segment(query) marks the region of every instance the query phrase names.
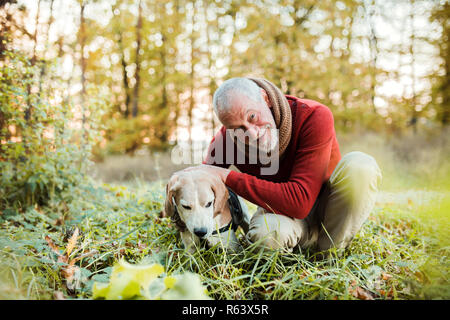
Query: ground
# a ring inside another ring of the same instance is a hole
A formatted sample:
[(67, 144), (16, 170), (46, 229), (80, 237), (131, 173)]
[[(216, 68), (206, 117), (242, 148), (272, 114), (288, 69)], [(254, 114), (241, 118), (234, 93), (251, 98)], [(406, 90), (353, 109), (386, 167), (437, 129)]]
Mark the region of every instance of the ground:
[[(353, 241), (348, 249), (342, 252), (333, 252), (330, 258), (321, 261), (314, 252), (259, 251), (256, 246), (248, 247), (240, 254), (223, 254), (220, 249), (200, 250), (192, 255), (186, 253), (171, 220), (159, 218), (164, 196), (163, 191), (163, 182), (151, 183), (137, 181), (133, 184), (121, 185), (102, 184), (83, 191), (90, 196), (64, 210), (81, 213), (63, 222), (49, 211), (58, 211), (57, 203), (53, 209), (36, 207), (28, 212), (27, 217), (17, 216), (2, 225), (5, 232), (1, 237), (2, 257), (6, 263), (2, 269), (1, 298), (88, 298), (92, 296), (92, 286), (94, 282), (107, 282), (113, 263), (123, 258), (132, 263), (157, 261), (162, 264), (169, 275), (190, 271), (199, 274), (211, 297), (218, 299), (407, 299), (450, 298), (448, 271), (449, 240), (448, 231), (449, 222), (448, 215), (439, 214), (449, 210), (448, 194), (418, 190), (399, 193), (381, 192), (372, 215)], [(66, 251), (70, 230), (77, 227), (83, 232), (73, 249), (69, 260), (85, 256), (74, 264), (78, 268), (73, 278), (68, 279), (64, 263), (59, 261), (45, 238), (46, 234), (63, 255)]]
[[(123, 259), (131, 263), (159, 263), (164, 266), (165, 275), (174, 275), (192, 272), (198, 274), (210, 297), (217, 299), (449, 299), (450, 209), (450, 173), (448, 159), (450, 144), (446, 134), (431, 141), (417, 136), (396, 141), (374, 136), (340, 138), (342, 154), (354, 150), (367, 152), (376, 158), (383, 172), (383, 180), (376, 205), (368, 220), (347, 249), (339, 252), (333, 251), (327, 259), (321, 259), (318, 253), (307, 251), (288, 252), (280, 251), (260, 251), (254, 244), (238, 254), (225, 254), (218, 248), (198, 251), (192, 255), (186, 252), (172, 222), (167, 218), (160, 218), (164, 200), (165, 183), (172, 172), (184, 166), (172, 166), (169, 155), (141, 155), (133, 158), (126, 156), (111, 157), (95, 165), (91, 176), (74, 191), (44, 205), (37, 205), (15, 215), (6, 216), (6, 210), (1, 214), (0, 243), (0, 299), (63, 299), (92, 298), (93, 283), (107, 282), (114, 264)], [(249, 204), (252, 213), (256, 206)]]

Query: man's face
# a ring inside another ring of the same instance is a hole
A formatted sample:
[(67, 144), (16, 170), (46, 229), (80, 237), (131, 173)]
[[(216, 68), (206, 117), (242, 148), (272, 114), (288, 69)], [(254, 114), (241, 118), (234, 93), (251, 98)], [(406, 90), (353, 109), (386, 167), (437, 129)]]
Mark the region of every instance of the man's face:
[(268, 97), (265, 91), (261, 88), (261, 93), (263, 97), (263, 101), (257, 102), (238, 92), (234, 95), (231, 101), (232, 104), (230, 108), (225, 111), (219, 112), (218, 117), (225, 128), (234, 130), (235, 136), (241, 141), (256, 147), (259, 143), (259, 147), (267, 151), (272, 150), (278, 141), (274, 133), (277, 128), (272, 114), (270, 109), (271, 107)]

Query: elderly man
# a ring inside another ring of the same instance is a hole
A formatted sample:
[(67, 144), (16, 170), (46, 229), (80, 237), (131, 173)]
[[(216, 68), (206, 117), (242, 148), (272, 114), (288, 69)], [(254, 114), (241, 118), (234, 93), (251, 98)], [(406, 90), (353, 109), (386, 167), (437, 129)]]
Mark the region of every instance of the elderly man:
[[(284, 94), (268, 80), (249, 78), (233, 78), (224, 82), (214, 94), (213, 105), (215, 112), (223, 125), (210, 144), (206, 158), (201, 167), (221, 177), (224, 183), (242, 197), (259, 206), (250, 223), (247, 239), (274, 249), (285, 248), (291, 250), (295, 247), (314, 247), (321, 251), (332, 247), (345, 248), (359, 230), (373, 208), (377, 190), (381, 177), (381, 172), (374, 158), (362, 152), (350, 152), (341, 158), (335, 131), (333, 116), (329, 108), (318, 102)], [(259, 154), (272, 155), (271, 162), (277, 162), (276, 170), (265, 175), (262, 170), (268, 166), (262, 163), (263, 156), (252, 162), (248, 153), (252, 150), (265, 151)], [(240, 172), (227, 169), (233, 164)], [(217, 153), (222, 153), (226, 156), (218, 160)], [(243, 153), (245, 157), (239, 157), (239, 152)]]

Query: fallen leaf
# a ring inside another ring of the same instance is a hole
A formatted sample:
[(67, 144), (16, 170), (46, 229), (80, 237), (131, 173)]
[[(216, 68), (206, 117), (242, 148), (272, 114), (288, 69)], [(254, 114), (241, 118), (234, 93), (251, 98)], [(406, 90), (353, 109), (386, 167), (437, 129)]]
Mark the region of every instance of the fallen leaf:
[(58, 263), (62, 263), (66, 264), (68, 263), (68, 259), (67, 256), (63, 255), (60, 255), (57, 260)]
[(394, 293), (394, 290), (392, 286), (391, 288), (387, 294), (388, 297), (393, 297)]
[(355, 297), (361, 300), (374, 300), (373, 296), (370, 293), (358, 286), (355, 290), (356, 295), (354, 294)]
[(57, 300), (66, 300), (64, 296), (63, 292), (59, 291), (55, 291), (53, 294), (53, 295), (56, 301)]
[(65, 265), (64, 264), (61, 268), (61, 272), (62, 276), (69, 282), (72, 282), (74, 274), (78, 268), (78, 267), (74, 265), (75, 261), (71, 260), (73, 261), (71, 261)]
[(56, 255), (60, 257), (61, 256), (62, 256), (59, 250), (59, 249), (53, 242), (49, 236), (45, 236), (45, 239), (49, 246)]
[(96, 252), (94, 250), (73, 259), (70, 259), (69, 256), (76, 244), (76, 242), (79, 236), (79, 231), (77, 227), (76, 229), (71, 237), (68, 241), (66, 248), (66, 254), (61, 254), (59, 248), (54, 243), (49, 236), (46, 236), (45, 239), (52, 250), (58, 257), (57, 262), (58, 263), (62, 264), (60, 268), (60, 272), (66, 283), (67, 290), (73, 291), (78, 285), (81, 278), (81, 271), (79, 267), (75, 265), (76, 262), (84, 257), (91, 255)]
[(424, 274), (420, 271), (416, 271), (414, 274), (420, 282), (425, 282), (426, 279), (425, 278)]
[(358, 286), (355, 280), (353, 280), (350, 285), (348, 291), (351, 295), (361, 300), (372, 300), (374, 299), (372, 295), (370, 293)]
[(80, 255), (74, 258), (73, 261), (76, 262), (86, 257), (93, 256), (93, 255), (98, 253), (98, 251), (94, 249), (95, 250), (92, 250), (86, 253)]
[(382, 274), (382, 279), (385, 280), (385, 281), (390, 279), (391, 277), (392, 279), (392, 275), (385, 273)]
[(67, 256), (71, 256), (70, 255), (72, 251), (76, 245), (78, 238), (79, 234), (79, 230), (80, 229), (76, 228), (73, 233), (72, 235), (68, 241), (68, 243), (66, 247), (66, 252)]
[(71, 292), (73, 293), (76, 289), (80, 287), (81, 277), (82, 279), (81, 270), (78, 266), (76, 266), (72, 265), (62, 270), (62, 274), (65, 275), (66, 285), (67, 289)]

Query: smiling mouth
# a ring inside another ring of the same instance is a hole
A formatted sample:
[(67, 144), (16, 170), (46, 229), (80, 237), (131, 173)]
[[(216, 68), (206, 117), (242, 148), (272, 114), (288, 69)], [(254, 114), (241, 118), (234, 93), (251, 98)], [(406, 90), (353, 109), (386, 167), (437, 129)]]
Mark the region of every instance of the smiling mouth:
[(269, 127), (266, 127), (264, 130), (263, 134), (259, 136), (257, 140), (255, 141), (259, 143), (260, 142), (262, 138), (266, 137), (268, 131), (270, 130)]

